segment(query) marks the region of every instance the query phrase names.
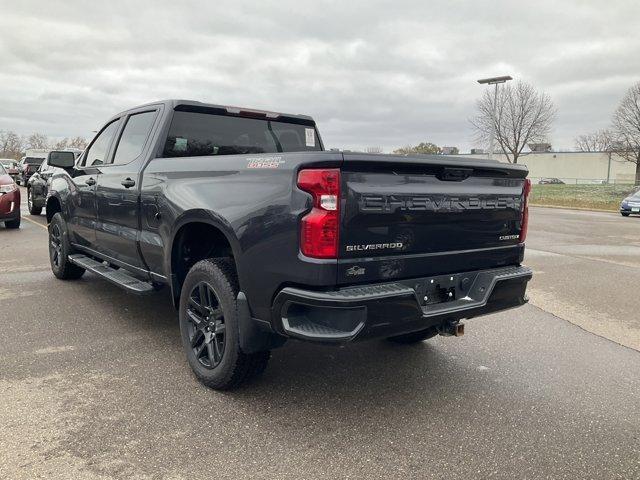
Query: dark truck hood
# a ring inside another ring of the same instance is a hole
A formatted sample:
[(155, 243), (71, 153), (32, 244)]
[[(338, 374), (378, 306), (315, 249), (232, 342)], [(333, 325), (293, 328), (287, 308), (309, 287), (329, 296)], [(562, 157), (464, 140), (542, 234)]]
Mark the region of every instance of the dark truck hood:
[(523, 204), (523, 184), (528, 171), (525, 166), (488, 161), (468, 160), (454, 157), (345, 154), (342, 168), (343, 208), (340, 237), (339, 283), (358, 283), (366, 281), (387, 280), (502, 266), (520, 263), (523, 249), (519, 242)]

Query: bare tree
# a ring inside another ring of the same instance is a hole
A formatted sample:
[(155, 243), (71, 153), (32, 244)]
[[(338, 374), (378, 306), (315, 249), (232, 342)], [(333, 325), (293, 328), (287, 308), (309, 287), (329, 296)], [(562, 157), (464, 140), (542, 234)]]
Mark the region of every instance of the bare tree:
[(384, 153), (383, 152), (383, 148), (378, 146), (370, 146), (364, 148), (365, 153), (378, 154)]
[(615, 153), (624, 160), (635, 164), (635, 185), (640, 184), (640, 82), (638, 82), (627, 91), (613, 115), (613, 131), (616, 143)]
[(88, 143), (86, 139), (82, 137), (77, 136), (77, 137), (72, 138), (69, 140), (68, 147), (72, 148), (85, 149)]
[(56, 149), (61, 150), (69, 148), (85, 149), (87, 145), (87, 141), (85, 138), (77, 136), (79, 137), (70, 138), (66, 137), (59, 141), (54, 144), (53, 148)]
[(0, 155), (4, 158), (10, 158), (19, 159), (22, 154), (24, 143), (23, 138), (11, 131), (0, 131)]
[(57, 142), (53, 145), (53, 149), (58, 150), (62, 150), (69, 147), (69, 139), (66, 137), (61, 140)]
[(27, 148), (38, 149), (47, 149), (49, 146), (48, 136), (38, 133), (33, 133), (26, 139)]
[(477, 104), (478, 114), (470, 120), (476, 132), (476, 139), (490, 145), (491, 133), (494, 130), (495, 140), (509, 162), (516, 163), (524, 148), (529, 143), (542, 142), (548, 138), (555, 115), (555, 108), (549, 96), (544, 93), (538, 93), (534, 87), (522, 81), (518, 81), (514, 85), (506, 84), (501, 87), (497, 96), (494, 116), (494, 94), (487, 89)]
[(609, 152), (612, 150), (614, 142), (612, 132), (607, 129), (603, 129), (583, 135), (579, 135), (575, 140), (575, 150), (583, 152)]

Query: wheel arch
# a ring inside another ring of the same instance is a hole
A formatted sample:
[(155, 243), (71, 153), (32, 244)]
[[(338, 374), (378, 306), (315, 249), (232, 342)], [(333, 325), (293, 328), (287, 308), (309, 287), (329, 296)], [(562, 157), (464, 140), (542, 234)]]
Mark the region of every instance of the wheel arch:
[(47, 199), (45, 207), (46, 209), (46, 217), (47, 223), (50, 223), (52, 218), (54, 214), (59, 212), (62, 213), (62, 204), (60, 200), (57, 196), (53, 195)]
[[(240, 271), (238, 263), (240, 255), (240, 246), (237, 238), (230, 224), (223, 219), (205, 210), (193, 210), (184, 213), (175, 222), (170, 242), (170, 248), (165, 249), (165, 271), (169, 272), (170, 284), (174, 305), (178, 307), (182, 284), (190, 267), (200, 260), (214, 256), (223, 256), (232, 257), (238, 275)], [(242, 281), (239, 277), (240, 286), (242, 289)], [(204, 237), (207, 241), (202, 241)], [(197, 244), (193, 240), (198, 240)], [(185, 253), (185, 247), (188, 249)], [(193, 255), (185, 255), (189, 253)]]

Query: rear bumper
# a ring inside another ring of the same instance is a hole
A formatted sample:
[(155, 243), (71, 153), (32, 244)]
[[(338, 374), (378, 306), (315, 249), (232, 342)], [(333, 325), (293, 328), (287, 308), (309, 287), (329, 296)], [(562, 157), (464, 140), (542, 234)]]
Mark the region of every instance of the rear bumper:
[(17, 190), (9, 193), (0, 194), (0, 221), (11, 220), (18, 218), (20, 215), (20, 204), (21, 200), (20, 196), (20, 192), (21, 191)]
[(272, 310), (272, 327), (280, 334), (309, 341), (330, 342), (347, 342), (379, 337), (387, 337), (425, 329), (429, 327), (487, 314), (519, 306), (527, 302), (525, 293), (527, 283), (532, 277), (532, 271), (526, 266), (517, 266), (406, 280), (391, 283), (349, 287), (334, 291), (312, 291), (288, 287), (280, 291), (275, 299)]

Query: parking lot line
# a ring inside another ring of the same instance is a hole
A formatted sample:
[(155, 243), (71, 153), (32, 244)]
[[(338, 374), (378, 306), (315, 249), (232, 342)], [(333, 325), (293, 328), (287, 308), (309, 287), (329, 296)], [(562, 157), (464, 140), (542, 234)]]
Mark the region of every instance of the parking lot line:
[(38, 226), (46, 230), (48, 230), (48, 227), (25, 216), (22, 216), (23, 219), (29, 221), (29, 222)]

